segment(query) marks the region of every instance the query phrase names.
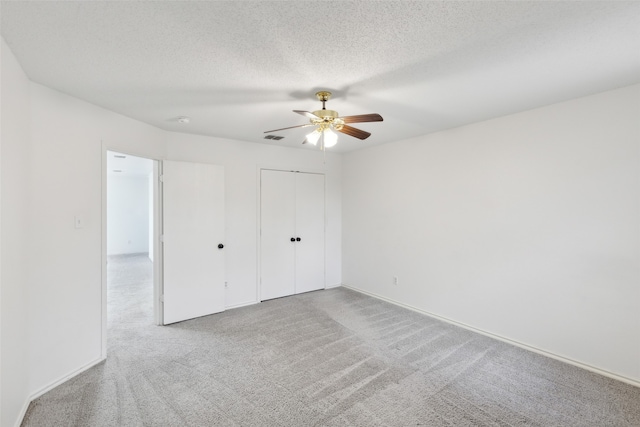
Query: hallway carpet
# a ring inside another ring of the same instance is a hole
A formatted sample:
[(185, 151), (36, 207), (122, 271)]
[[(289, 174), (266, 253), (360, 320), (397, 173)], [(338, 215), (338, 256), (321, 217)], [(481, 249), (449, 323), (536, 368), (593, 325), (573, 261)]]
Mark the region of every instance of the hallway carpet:
[(33, 401), (22, 426), (363, 426), (640, 426), (640, 389), (441, 322), (344, 288), (325, 290), (270, 301), (164, 327), (152, 325), (150, 262), (143, 257), (122, 257), (109, 259), (108, 359)]

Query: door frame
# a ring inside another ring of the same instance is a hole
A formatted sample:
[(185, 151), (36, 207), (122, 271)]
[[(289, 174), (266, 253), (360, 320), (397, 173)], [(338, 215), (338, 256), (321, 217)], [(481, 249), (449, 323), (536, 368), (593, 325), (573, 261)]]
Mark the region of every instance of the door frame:
[(102, 324), (101, 333), (101, 356), (104, 360), (107, 356), (107, 232), (107, 156), (109, 151), (142, 158), (153, 161), (153, 267), (153, 300), (154, 324), (163, 325), (162, 297), (163, 281), (162, 283), (163, 253), (160, 237), (162, 233), (162, 196), (160, 176), (162, 175), (162, 159), (153, 157), (127, 149), (123, 150), (119, 147), (111, 146), (102, 141), (101, 202), (101, 319)]
[(262, 214), (261, 209), (262, 196), (261, 175), (261, 171), (266, 170), (286, 172), (316, 174), (323, 175), (325, 180), (324, 193), (324, 232), (325, 282), (325, 289), (327, 289), (326, 278), (326, 252), (327, 248), (326, 241), (327, 217), (327, 172), (325, 169), (305, 168), (294, 168), (262, 165), (258, 164), (256, 168), (256, 180), (257, 184), (256, 199), (256, 251), (256, 303), (262, 303), (261, 290), (262, 286), (261, 281), (261, 265), (262, 261), (261, 254), (261, 240), (262, 236), (261, 227), (261, 218)]

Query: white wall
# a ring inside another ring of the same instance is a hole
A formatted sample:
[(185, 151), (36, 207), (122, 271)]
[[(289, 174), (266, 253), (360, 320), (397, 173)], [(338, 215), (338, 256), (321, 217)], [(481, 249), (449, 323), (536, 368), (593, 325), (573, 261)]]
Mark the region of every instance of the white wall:
[(328, 152), (326, 156), (326, 164), (323, 164), (323, 153), (318, 150), (308, 150), (265, 145), (214, 138), (170, 133), (167, 144), (167, 157), (172, 160), (210, 163), (225, 165), (225, 188), (226, 240), (225, 244), (227, 287), (227, 306), (232, 307), (258, 301), (257, 284), (258, 219), (259, 167), (265, 167), (277, 169), (325, 172), (326, 176), (327, 212), (326, 245), (326, 286), (340, 285), (341, 279), (341, 156)]
[[(639, 382), (640, 377), (640, 84), (426, 136), (349, 153), (343, 159), (343, 281), (348, 285)], [(399, 284), (394, 286), (392, 276), (398, 276)]]
[(150, 212), (149, 199), (151, 193), (149, 189), (150, 179), (145, 175), (122, 175), (108, 174), (107, 179), (107, 255), (142, 253), (149, 253)]
[[(29, 390), (31, 394), (39, 392), (52, 384), (101, 358), (102, 328), (102, 209), (103, 143), (112, 150), (152, 157), (164, 157), (166, 133), (161, 130), (103, 109), (32, 82), (30, 86), (31, 112), (31, 141), (29, 161), (31, 173), (29, 178), (30, 211), (27, 236), (29, 277), (27, 286), (29, 318), (27, 336), (29, 340), (30, 356), (25, 362), (30, 375)], [(75, 215), (83, 216), (85, 223), (84, 228), (75, 229), (73, 219)]]
[[(340, 156), (328, 153), (326, 167), (321, 152), (262, 145), (168, 133), (28, 81), (10, 52), (3, 43), (2, 62), (2, 276), (2, 425), (13, 425), (30, 399), (100, 359), (102, 338), (102, 249), (106, 239), (102, 234), (102, 216), (106, 195), (101, 194), (103, 174), (106, 166), (105, 149), (156, 159), (185, 160), (226, 165), (227, 240), (225, 245), (229, 285), (227, 307), (256, 302), (258, 166), (327, 171), (327, 284), (340, 285), (341, 231)], [(74, 228), (74, 216), (83, 217), (84, 228)]]
[(27, 312), (28, 307), (27, 290), (28, 249), (26, 238), (28, 227), (27, 219), (30, 211), (28, 189), (31, 173), (29, 161), (29, 81), (11, 51), (2, 38), (0, 50), (0, 121), (1, 125), (0, 138), (0, 193), (1, 197), (0, 212), (0, 341), (0, 426), (14, 426), (24, 410), (29, 394), (28, 380), (29, 367), (26, 361), (28, 357)]

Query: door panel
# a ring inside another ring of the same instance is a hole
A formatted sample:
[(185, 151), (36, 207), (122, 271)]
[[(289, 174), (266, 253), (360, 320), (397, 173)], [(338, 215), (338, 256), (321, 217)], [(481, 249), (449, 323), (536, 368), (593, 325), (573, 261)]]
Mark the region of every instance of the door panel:
[(218, 249), (218, 244), (224, 243), (224, 170), (223, 166), (183, 162), (163, 161), (163, 261), (164, 325), (224, 311), (225, 307), (225, 291), (224, 250)]
[(324, 175), (303, 173), (296, 173), (296, 237), (300, 237), (300, 241), (296, 243), (296, 254), (295, 258), (296, 274), (296, 294), (325, 288), (325, 217), (324, 194)]
[(294, 282), (295, 277), (294, 260), (295, 243), (289, 240), (295, 237), (295, 201), (293, 196), (295, 192), (295, 174), (277, 171), (261, 170), (261, 249), (261, 300), (265, 300), (295, 294)]

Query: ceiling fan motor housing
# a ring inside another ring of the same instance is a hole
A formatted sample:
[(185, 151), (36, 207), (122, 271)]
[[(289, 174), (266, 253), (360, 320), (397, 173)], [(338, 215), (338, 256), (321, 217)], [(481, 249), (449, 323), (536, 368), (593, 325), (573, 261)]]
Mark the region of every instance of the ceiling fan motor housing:
[(318, 110), (313, 112), (313, 114), (317, 116), (327, 123), (327, 121), (331, 121), (334, 119), (338, 117), (338, 112), (337, 112), (333, 110)]
[(342, 130), (344, 123), (344, 121), (338, 118), (339, 116), (338, 112), (333, 110), (323, 110), (318, 110), (311, 113), (319, 117), (316, 119), (311, 119), (311, 123), (317, 125), (321, 126), (322, 129), (328, 128), (332, 125), (335, 130)]

